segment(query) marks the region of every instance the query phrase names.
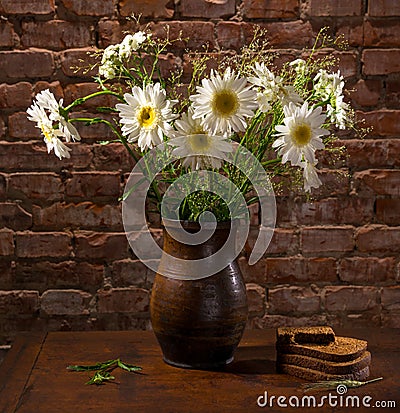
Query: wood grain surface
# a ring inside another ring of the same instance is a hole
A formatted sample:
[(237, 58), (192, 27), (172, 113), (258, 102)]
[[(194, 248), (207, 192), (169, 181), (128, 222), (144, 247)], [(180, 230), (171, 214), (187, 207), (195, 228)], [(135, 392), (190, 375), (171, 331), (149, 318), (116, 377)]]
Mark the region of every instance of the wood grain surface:
[[(300, 399), (304, 394), (302, 387), (303, 380), (288, 375), (275, 373), (275, 330), (252, 330), (246, 332), (236, 353), (234, 361), (222, 371), (207, 371), (180, 369), (165, 364), (153, 333), (148, 331), (68, 332), (59, 332), (44, 334), (23, 334), (18, 337), (0, 368), (0, 413), (38, 413), (138, 412), (145, 413), (261, 412), (322, 411), (327, 412), (372, 411), (368, 408), (341, 407), (339, 398), (337, 407), (332, 407), (326, 402), (324, 407), (314, 408), (279, 407), (276, 400), (280, 396), (286, 396), (286, 404), (292, 395)], [(384, 380), (356, 389), (349, 389), (347, 395), (362, 397), (371, 396), (371, 406), (377, 401), (395, 401), (397, 407), (390, 411), (399, 411), (400, 401), (400, 354), (399, 350), (400, 330), (339, 330), (335, 333), (367, 340), (372, 355), (371, 378), (383, 376)], [(114, 371), (115, 381), (101, 386), (84, 385), (90, 373), (69, 371), (65, 368), (70, 364), (90, 364), (116, 358), (143, 367), (143, 374), (128, 373), (119, 369)], [(269, 398), (275, 396), (272, 406), (260, 407), (256, 400), (266, 392)], [(317, 401), (329, 392), (325, 390), (306, 393), (315, 396)], [(336, 391), (331, 391), (332, 395), (337, 395)]]

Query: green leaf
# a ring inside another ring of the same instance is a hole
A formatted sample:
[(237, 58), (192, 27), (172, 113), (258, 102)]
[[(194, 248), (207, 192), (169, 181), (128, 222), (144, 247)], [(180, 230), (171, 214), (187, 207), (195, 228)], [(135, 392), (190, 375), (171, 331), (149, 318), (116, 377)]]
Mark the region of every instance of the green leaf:
[(125, 363), (118, 359), (118, 366), (123, 369), (130, 372), (134, 372), (141, 371), (142, 369), (141, 367)]
[(93, 375), (95, 376), (91, 377), (89, 381), (85, 383), (90, 385), (92, 384), (99, 385), (103, 384), (104, 381), (108, 381), (113, 380), (116, 378), (107, 371), (98, 371)]
[(100, 370), (108, 368), (114, 365), (115, 364), (117, 364), (117, 360), (107, 360), (109, 361), (97, 363), (93, 365), (71, 365), (67, 367), (68, 370), (75, 371), (87, 371)]

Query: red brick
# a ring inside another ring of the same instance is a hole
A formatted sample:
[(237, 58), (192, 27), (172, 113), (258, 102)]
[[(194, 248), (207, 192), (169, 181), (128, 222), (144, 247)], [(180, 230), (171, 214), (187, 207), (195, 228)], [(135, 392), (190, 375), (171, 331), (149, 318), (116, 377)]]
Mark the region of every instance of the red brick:
[(64, 98), (64, 94), (62, 86), (60, 82), (58, 81), (46, 82), (48, 81), (38, 81), (33, 85), (33, 89), (34, 95), (35, 95), (44, 90), (49, 89), (55, 96), (57, 100)]
[(394, 21), (386, 19), (369, 19), (364, 22), (364, 46), (387, 47), (400, 47), (400, 41), (397, 35), (400, 29), (400, 24), (398, 19), (394, 20)]
[(14, 232), (7, 229), (1, 229), (0, 232), (0, 256), (10, 256), (14, 254), (14, 240), (13, 238)]
[(242, 23), (234, 22), (229, 22), (223, 21), (218, 23), (216, 27), (217, 31), (217, 39), (219, 47), (227, 50), (231, 49), (238, 50), (243, 46), (242, 31)]
[(16, 233), (16, 253), (18, 257), (23, 258), (57, 257), (69, 257), (72, 251), (71, 242), (71, 236), (66, 233), (57, 233), (31, 232), (26, 231)]
[(388, 79), (386, 82), (386, 94), (385, 98), (386, 106), (389, 108), (397, 108), (399, 107), (400, 95), (400, 81), (398, 80), (394, 80)]
[(358, 47), (363, 44), (364, 40), (364, 18), (362, 17), (356, 18), (358, 17), (353, 17), (350, 19), (338, 19), (338, 27), (336, 33), (336, 37), (342, 36), (350, 46)]
[[(259, 25), (266, 30), (266, 39), (271, 46), (275, 48), (294, 47), (308, 47), (312, 45), (313, 41), (313, 30), (310, 22), (304, 22), (300, 20), (295, 21), (279, 22), (263, 23)], [(254, 26), (251, 24), (245, 24), (243, 27), (245, 37), (247, 42), (251, 41), (254, 35)]]
[(367, 49), (362, 52), (363, 72), (364, 75), (385, 75), (393, 73), (400, 73), (400, 49)]
[(15, 32), (13, 26), (13, 25), (6, 21), (1, 21), (0, 24), (0, 46), (3, 47), (13, 47), (16, 42), (18, 38), (18, 36)]
[(321, 298), (318, 292), (313, 291), (311, 288), (307, 287), (287, 286), (272, 288), (268, 290), (267, 311), (270, 314), (294, 314), (298, 315), (303, 314), (312, 314), (319, 313), (320, 311)]
[(0, 84), (0, 108), (11, 109), (25, 109), (31, 104), (32, 98), (32, 87), (30, 83), (26, 82), (22, 82), (10, 85), (8, 84)]
[(24, 209), (22, 207), (19, 203), (5, 202), (7, 203), (0, 203), (0, 227), (6, 227), (15, 230), (23, 230), (31, 228), (32, 224), (32, 215)]
[(69, 146), (72, 150), (70, 159), (64, 159), (61, 161), (55, 157), (53, 153), (48, 154), (45, 143), (41, 142), (35, 143), (29, 142), (0, 142), (0, 163), (7, 171), (21, 171), (21, 165), (24, 165), (24, 170), (29, 171), (61, 171), (62, 169), (87, 168), (92, 160), (92, 154), (89, 146), (81, 143), (71, 144)]
[(262, 258), (256, 263), (250, 266), (248, 263), (248, 258), (242, 256), (237, 259), (238, 263), (243, 276), (244, 281), (247, 283), (255, 283), (263, 285), (267, 284), (266, 283), (266, 276), (265, 272), (266, 266), (266, 259)]
[[(85, 47), (90, 46), (92, 42), (88, 24), (75, 23), (59, 20), (51, 20), (44, 22), (26, 22), (22, 23), (22, 34), (21, 41), (23, 46), (28, 47), (35, 47), (58, 50), (69, 48)], [(80, 2), (83, 4), (92, 4), (92, 2)]]
[(288, 257), (266, 258), (266, 274), (268, 283), (292, 283), (327, 282), (333, 282), (337, 280), (336, 271), (336, 260), (332, 258), (313, 258), (307, 259), (298, 256), (294, 257)]
[(390, 169), (386, 170), (380, 169), (371, 169), (363, 171), (357, 172), (352, 176), (355, 182), (355, 187), (359, 195), (364, 195), (365, 193), (368, 197), (371, 193), (375, 194), (382, 195), (400, 196), (400, 170), (396, 170)]
[(47, 290), (56, 288), (61, 289), (67, 289), (74, 288), (78, 289), (83, 288), (88, 291), (95, 293), (102, 285), (104, 280), (103, 277), (104, 269), (102, 265), (95, 265), (85, 262), (65, 261), (57, 263), (45, 261), (31, 262), (27, 263), (19, 261), (16, 264), (14, 280), (13, 286), (18, 287), (23, 287), (26, 289), (34, 289), (43, 292)]
[(60, 230), (65, 228), (76, 229), (80, 228), (87, 229), (122, 231), (123, 229), (120, 205), (96, 205), (91, 202), (82, 202), (77, 204), (71, 203), (61, 203), (57, 202), (46, 208), (34, 206), (32, 211), (33, 217), (33, 228), (36, 230), (51, 230), (49, 229)]
[(170, 18), (174, 15), (174, 10), (170, 8), (170, 0), (144, 0), (140, 2), (133, 0), (119, 0), (119, 9), (121, 16), (141, 15), (144, 17), (165, 18)]
[(245, 16), (252, 19), (255, 18), (295, 18), (299, 17), (299, 4), (298, 0), (244, 0), (242, 4), (243, 4), (243, 11)]
[[(393, 164), (393, 158), (391, 161), (388, 147), (389, 145), (389, 140), (365, 139), (354, 139), (350, 140), (342, 141), (346, 147), (346, 151), (348, 155), (347, 160), (347, 165), (354, 170), (358, 170), (381, 167), (386, 167)], [(368, 156), (364, 155), (368, 152)]]
[[(295, 254), (298, 250), (298, 236), (293, 230), (277, 228), (274, 231), (271, 241), (265, 254)], [(247, 253), (250, 254), (253, 248), (259, 233), (258, 229), (250, 228), (248, 239), (245, 248)]]
[(55, 12), (55, 0), (35, 0), (34, 7), (33, 7), (32, 3), (25, 0), (3, 0), (0, 4), (0, 12), (7, 14), (49, 14)]
[(381, 320), (382, 325), (383, 327), (396, 328), (400, 328), (400, 313), (396, 312), (390, 312), (382, 311)]
[(389, 158), (387, 163), (386, 166), (393, 166), (397, 169), (400, 165), (400, 156), (399, 158), (400, 150), (400, 140), (398, 139), (385, 139), (388, 145), (388, 158)]
[(252, 320), (250, 322), (249, 328), (263, 329), (272, 328), (276, 329), (276, 328), (284, 326), (300, 327), (307, 326), (315, 326), (328, 325), (332, 326), (339, 325), (337, 318), (330, 315), (328, 316), (324, 314), (316, 314), (297, 317), (293, 316), (279, 315), (273, 315), (267, 314), (262, 317), (256, 317)]
[(88, 199), (93, 198), (109, 197), (114, 198), (116, 202), (120, 192), (120, 174), (113, 172), (95, 171), (97, 172), (73, 172), (71, 178), (67, 180), (66, 187), (66, 196), (72, 198)]
[(308, 13), (312, 16), (329, 16), (327, 17), (336, 16), (358, 16), (363, 14), (362, 9), (362, 0), (354, 0), (350, 1), (346, 0), (311, 0)]
[(396, 0), (372, 0), (368, 2), (368, 14), (371, 16), (400, 16), (400, 3)]
[(55, 174), (49, 173), (18, 173), (9, 175), (8, 192), (8, 197), (16, 199), (29, 199), (36, 203), (41, 203), (41, 204), (55, 201), (63, 198), (63, 185), (60, 177)]
[(381, 99), (382, 85), (381, 80), (366, 80), (360, 79), (354, 86), (355, 91), (351, 93), (351, 101), (355, 103), (360, 106), (377, 106)]
[(62, 3), (67, 10), (74, 13), (79, 16), (102, 16), (100, 17), (112, 16), (114, 13), (114, 7), (113, 0), (88, 1), (76, 0), (61, 0)]
[(9, 136), (16, 139), (21, 140), (30, 140), (33, 138), (39, 139), (42, 135), (40, 129), (36, 127), (36, 123), (28, 120), (26, 112), (16, 112), (9, 116), (8, 121), (8, 128)]
[(389, 287), (383, 287), (381, 293), (381, 299), (382, 307), (383, 309), (391, 311), (396, 310), (400, 310), (400, 286), (393, 286)]
[(101, 20), (98, 24), (99, 46), (103, 49), (112, 44), (119, 43), (122, 39), (122, 33), (123, 31), (119, 22), (114, 20)]
[(14, 315), (25, 314), (31, 314), (37, 311), (39, 307), (39, 295), (37, 291), (21, 290), (17, 290), (15, 291), (0, 291), (0, 314)]
[(2, 174), (0, 174), (0, 200), (5, 200), (6, 196), (6, 184), (7, 186), (6, 176)]
[(220, 18), (233, 16), (235, 13), (235, 0), (227, 0), (222, 2), (217, 0), (211, 0), (199, 2), (198, 0), (181, 0), (180, 5), (180, 11), (183, 17), (211, 18)]
[(360, 312), (378, 308), (379, 293), (377, 287), (367, 286), (330, 286), (325, 288), (325, 308), (327, 311), (338, 312)]
[(386, 281), (395, 280), (396, 274), (396, 259), (392, 257), (379, 258), (375, 257), (349, 257), (341, 260), (339, 266), (339, 276), (340, 280), (352, 284), (375, 284)]
[(89, 293), (77, 290), (48, 290), (41, 295), (40, 303), (41, 311), (46, 315), (52, 316), (57, 315), (84, 315), (89, 314), (88, 306), (92, 297)]
[(319, 227), (306, 227), (301, 229), (301, 248), (304, 253), (314, 253), (320, 255), (320, 254), (336, 252), (340, 253), (349, 252), (354, 249), (354, 243), (353, 236), (354, 228), (346, 226), (342, 227)]
[(30, 50), (0, 51), (0, 69), (1, 77), (8, 79), (27, 78), (48, 77), (52, 75), (54, 70), (54, 60), (51, 52), (37, 49), (28, 49)]
[(265, 300), (266, 296), (265, 293), (265, 289), (258, 285), (253, 283), (248, 283), (250, 284), (246, 284), (247, 300), (248, 300), (249, 316), (253, 316), (257, 315), (260, 316), (264, 315), (265, 311)]
[(102, 290), (98, 292), (97, 299), (97, 311), (100, 313), (147, 313), (149, 310), (149, 292), (141, 288), (129, 287), (131, 288), (116, 288), (108, 290)]
[(365, 252), (370, 252), (383, 253), (387, 255), (391, 253), (396, 253), (400, 252), (400, 227), (389, 227), (381, 225), (370, 225), (368, 226), (359, 228), (356, 232), (356, 246), (358, 251)]
[(352, 196), (348, 196), (343, 198), (329, 198), (318, 200), (312, 203), (300, 203), (294, 212), (296, 225), (312, 225), (316, 223), (330, 225), (341, 224), (356, 225), (360, 225), (368, 223), (373, 219), (374, 213), (374, 199), (362, 198)]
[(380, 199), (382, 198), (376, 200), (376, 212), (377, 222), (380, 223), (390, 225), (400, 225), (400, 198), (390, 199)]
[(75, 232), (75, 254), (77, 258), (93, 259), (116, 260), (123, 259), (128, 257), (128, 242), (125, 233), (108, 233), (84, 231)]
[[(98, 74), (98, 68), (94, 68), (86, 72), (82, 70), (91, 66), (95, 65), (99, 61), (95, 58), (90, 56), (95, 50), (91, 48), (73, 48), (61, 52), (61, 68), (63, 73), (67, 76), (72, 77), (87, 78), (91, 78)], [(82, 69), (77, 71), (76, 67)]]
[(165, 29), (166, 25), (168, 26), (169, 39), (175, 39), (180, 38), (187, 39), (187, 41), (179, 41), (174, 43), (170, 48), (177, 49), (182, 49), (203, 50), (204, 45), (209, 45), (211, 49), (214, 47), (214, 31), (215, 27), (212, 22), (190, 21), (172, 21), (170, 22), (160, 22), (151, 24), (150, 27), (151, 31), (155, 37), (161, 38), (165, 38), (167, 33)]
[(371, 127), (373, 128), (369, 135), (378, 136), (392, 136), (396, 137), (400, 136), (400, 123), (398, 121), (400, 114), (400, 110), (388, 110), (383, 109), (367, 112), (357, 112), (357, 117), (360, 119), (365, 119), (365, 126)]
[(150, 288), (152, 284), (154, 277), (154, 273), (142, 262), (138, 260), (133, 260), (127, 259), (113, 262), (111, 273), (112, 278), (114, 285), (121, 287), (126, 287), (133, 286), (146, 288)]
[(93, 145), (93, 163), (94, 167), (98, 170), (107, 171), (115, 171), (120, 170), (123, 172), (129, 172), (134, 168), (135, 162), (131, 156), (128, 153), (126, 149), (122, 144), (118, 143), (111, 143), (107, 145)]

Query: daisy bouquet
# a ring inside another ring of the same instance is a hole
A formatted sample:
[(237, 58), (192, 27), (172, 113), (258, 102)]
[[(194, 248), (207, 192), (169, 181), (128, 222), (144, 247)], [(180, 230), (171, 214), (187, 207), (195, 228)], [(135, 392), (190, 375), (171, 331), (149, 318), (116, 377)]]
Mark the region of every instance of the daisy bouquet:
[[(355, 127), (353, 110), (344, 99), (344, 80), (340, 72), (332, 69), (337, 63), (332, 54), (323, 53), (323, 49), (340, 45), (339, 39), (331, 39), (324, 30), (320, 32), (312, 48), (302, 52), (301, 57), (278, 68), (272, 64), (277, 54), (267, 45), (266, 34), (257, 27), (251, 42), (236, 53), (201, 51), (186, 51), (186, 65), (178, 64), (166, 74), (163, 68), (169, 48), (182, 39), (156, 38), (146, 29), (127, 35), (121, 43), (109, 46), (103, 51), (96, 52), (98, 75), (94, 79), (100, 90), (65, 105), (48, 90), (40, 92), (27, 112), (30, 120), (37, 123), (48, 149), (61, 159), (70, 157), (69, 142), (81, 140), (76, 124), (81, 121), (87, 125), (102, 123), (107, 125), (136, 161), (155, 148), (168, 149), (176, 159), (163, 169), (151, 184), (148, 197), (159, 211), (165, 189), (182, 175), (201, 170), (217, 172), (235, 184), (249, 205), (257, 200), (251, 180), (225, 159), (236, 152), (238, 147), (243, 147), (256, 158), (279, 190), (280, 177), (294, 177), (286, 181), (294, 185), (300, 182), (306, 194), (321, 185), (317, 159), (323, 152), (339, 150), (333, 144), (335, 131)], [(187, 195), (179, 207), (179, 219), (196, 221), (203, 212), (211, 211), (220, 222), (229, 218), (229, 208), (221, 197), (209, 190), (197, 190)], [(116, 101), (115, 107), (99, 108), (100, 115), (93, 117), (74, 116), (75, 109), (87, 101), (100, 95), (112, 95)]]

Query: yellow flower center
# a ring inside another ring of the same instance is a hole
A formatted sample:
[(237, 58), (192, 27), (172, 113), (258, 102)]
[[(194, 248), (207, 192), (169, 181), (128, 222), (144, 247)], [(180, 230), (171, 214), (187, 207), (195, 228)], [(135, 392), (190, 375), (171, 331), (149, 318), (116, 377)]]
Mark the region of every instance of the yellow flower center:
[(239, 105), (239, 101), (236, 93), (232, 92), (234, 91), (224, 89), (215, 93), (214, 93), (211, 104), (212, 110), (220, 116), (223, 117), (228, 117), (236, 113), (238, 109)]
[(42, 132), (45, 138), (48, 142), (51, 142), (53, 137), (53, 133), (51, 129), (46, 125), (42, 123), (39, 124), (39, 125)]
[(139, 109), (137, 116), (137, 119), (141, 127), (146, 128), (151, 128), (157, 119), (157, 114), (155, 109), (151, 106), (144, 106)]
[(309, 125), (305, 123), (300, 123), (295, 126), (292, 131), (291, 135), (294, 142), (297, 146), (303, 146), (307, 145), (310, 141), (312, 137), (312, 133), (311, 129)]
[(193, 134), (189, 136), (188, 137), (192, 151), (196, 153), (203, 153), (207, 151), (211, 146), (211, 140), (210, 138), (207, 134), (201, 133), (197, 134)]

